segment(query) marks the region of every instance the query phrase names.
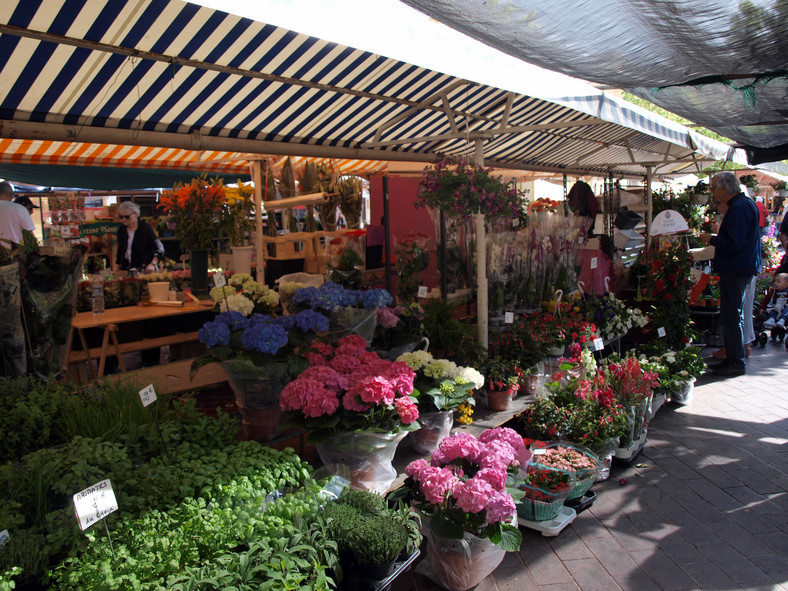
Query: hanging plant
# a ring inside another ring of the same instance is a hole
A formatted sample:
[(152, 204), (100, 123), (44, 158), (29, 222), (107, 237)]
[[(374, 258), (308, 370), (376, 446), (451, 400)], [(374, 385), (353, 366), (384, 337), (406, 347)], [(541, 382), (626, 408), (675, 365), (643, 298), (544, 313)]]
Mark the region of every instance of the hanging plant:
[(491, 175), (493, 169), (474, 165), (463, 159), (445, 159), (432, 166), (426, 167), (419, 189), (416, 205), (420, 207), (431, 207), (455, 214), (463, 219), (477, 213), (483, 213), (487, 222), (499, 219), (516, 219), (524, 206), (523, 194), (514, 187), (503, 181), (502, 177)]

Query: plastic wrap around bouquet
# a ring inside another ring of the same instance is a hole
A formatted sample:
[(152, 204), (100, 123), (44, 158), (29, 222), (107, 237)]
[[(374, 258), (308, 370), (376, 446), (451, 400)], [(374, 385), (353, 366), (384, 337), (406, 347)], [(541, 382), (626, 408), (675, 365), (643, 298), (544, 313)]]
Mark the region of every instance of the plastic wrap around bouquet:
[(347, 289), (333, 282), (328, 282), (318, 287), (308, 287), (296, 290), (291, 299), (292, 305), (299, 309), (309, 308), (329, 315), (330, 323), (326, 336), (332, 343), (349, 334), (357, 334), (362, 336), (368, 345), (372, 343), (377, 320), (376, 308), (391, 305), (393, 298), (386, 290), (378, 289), (363, 291)]
[(315, 447), (322, 462), (329, 472), (340, 475), (349, 473), (351, 488), (371, 491), (381, 494), (385, 493), (397, 477), (397, 472), (392, 463), (397, 447), (407, 433), (403, 432), (393, 433), (382, 433), (371, 431), (351, 431), (336, 433)]
[(430, 454), (437, 448), (439, 444), (450, 432), (453, 425), (453, 417), (454, 411), (449, 410), (447, 411), (437, 411), (421, 414), (419, 420), (421, 428), (415, 431), (411, 432), (410, 436), (414, 451), (420, 454)]
[(511, 524), (516, 517), (516, 500), (522, 495), (517, 488), (516, 475), (521, 465), (527, 464), (529, 455), (520, 436), (513, 429), (497, 428), (482, 432), (477, 438), (468, 433), (456, 433), (446, 437), (432, 455), (430, 463), (423, 458), (410, 463), (406, 468), (407, 479), (404, 487), (394, 493), (406, 495), (414, 507), (424, 515), (424, 523), (427, 528), (429, 576), (444, 588), (459, 591), (471, 588), (492, 572), (502, 560), (505, 551), (518, 551), (522, 540), (519, 530)]
[(532, 452), (531, 465), (543, 468), (562, 470), (572, 477), (572, 487), (565, 500), (572, 500), (583, 496), (590, 488), (596, 480), (600, 467), (600, 460), (591, 450), (584, 446), (566, 442), (532, 442), (531, 446)]
[(518, 486), (524, 494), (517, 507), (518, 515), (525, 519), (532, 521), (544, 521), (554, 519), (561, 510), (574, 485), (574, 474), (562, 469), (547, 467), (531, 463), (526, 467), (524, 482)]

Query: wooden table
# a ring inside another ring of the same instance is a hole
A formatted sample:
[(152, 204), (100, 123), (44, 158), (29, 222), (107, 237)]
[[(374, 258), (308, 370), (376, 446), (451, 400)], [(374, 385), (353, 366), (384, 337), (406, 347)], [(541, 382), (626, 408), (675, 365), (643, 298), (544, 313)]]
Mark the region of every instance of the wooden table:
[[(72, 329), (68, 340), (65, 370), (69, 364), (87, 360), (90, 372), (94, 380), (103, 377), (110, 339), (115, 352), (109, 351), (117, 356), (120, 371), (127, 372), (121, 355), (125, 353), (175, 344), (197, 341), (197, 331), (175, 333), (170, 335), (152, 338), (144, 338), (131, 342), (119, 344), (117, 336), (117, 327), (121, 324), (160, 319), (164, 323), (171, 322), (175, 317), (189, 315), (207, 311), (213, 306), (213, 301), (197, 303), (189, 301), (180, 306), (144, 305), (131, 306), (109, 309), (101, 314), (86, 312), (77, 313), (72, 320)], [(89, 348), (84, 331), (93, 328), (104, 330), (101, 347)], [(74, 330), (78, 334), (82, 347), (82, 351), (72, 351), (73, 336)], [(98, 369), (94, 370), (93, 359), (98, 359)]]

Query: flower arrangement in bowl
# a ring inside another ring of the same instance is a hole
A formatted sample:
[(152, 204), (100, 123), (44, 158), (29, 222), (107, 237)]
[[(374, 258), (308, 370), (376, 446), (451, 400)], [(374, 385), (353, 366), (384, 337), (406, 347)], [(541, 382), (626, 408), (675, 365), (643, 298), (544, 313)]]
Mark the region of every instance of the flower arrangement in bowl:
[(424, 177), (420, 184), (416, 203), (417, 207), (430, 207), (455, 214), (461, 218), (467, 218), (474, 214), (482, 213), (487, 221), (493, 221), (500, 218), (510, 219), (517, 218), (523, 204), (523, 196), (521, 192), (503, 181), (502, 177), (492, 176), (493, 169), (474, 165), (465, 160), (448, 158), (425, 168)]
[(261, 314), (271, 314), (279, 304), (279, 295), (268, 287), (256, 281), (248, 274), (238, 273), (231, 276), (225, 286), (211, 288), (210, 295), (216, 305), (217, 309), (222, 312), (237, 311), (247, 318), (254, 313)]
[(560, 513), (564, 502), (572, 490), (574, 482), (572, 473), (561, 469), (555, 469), (537, 464), (528, 464), (524, 480), (518, 487), (524, 494), (517, 506), (518, 513), (522, 518), (533, 521), (543, 521), (553, 519)]
[(559, 442), (544, 442), (536, 440), (524, 439), (524, 444), (530, 446), (532, 453), (531, 464), (540, 467), (545, 467), (557, 470), (562, 470), (572, 475), (573, 485), (565, 500), (571, 500), (581, 497), (588, 491), (595, 481), (600, 465), (599, 458), (586, 447), (569, 443)]

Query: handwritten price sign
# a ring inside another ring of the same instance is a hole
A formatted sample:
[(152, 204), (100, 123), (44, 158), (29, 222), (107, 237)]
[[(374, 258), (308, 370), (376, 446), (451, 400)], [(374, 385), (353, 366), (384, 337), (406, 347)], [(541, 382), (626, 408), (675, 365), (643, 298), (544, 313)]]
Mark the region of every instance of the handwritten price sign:
[(156, 401), (157, 397), (154, 388), (152, 384), (143, 389), (139, 391), (139, 395), (143, 405), (143, 407), (146, 407), (155, 401)]
[(84, 530), (118, 509), (116, 499), (109, 479), (106, 479), (72, 496), (75, 512), (82, 530)]

